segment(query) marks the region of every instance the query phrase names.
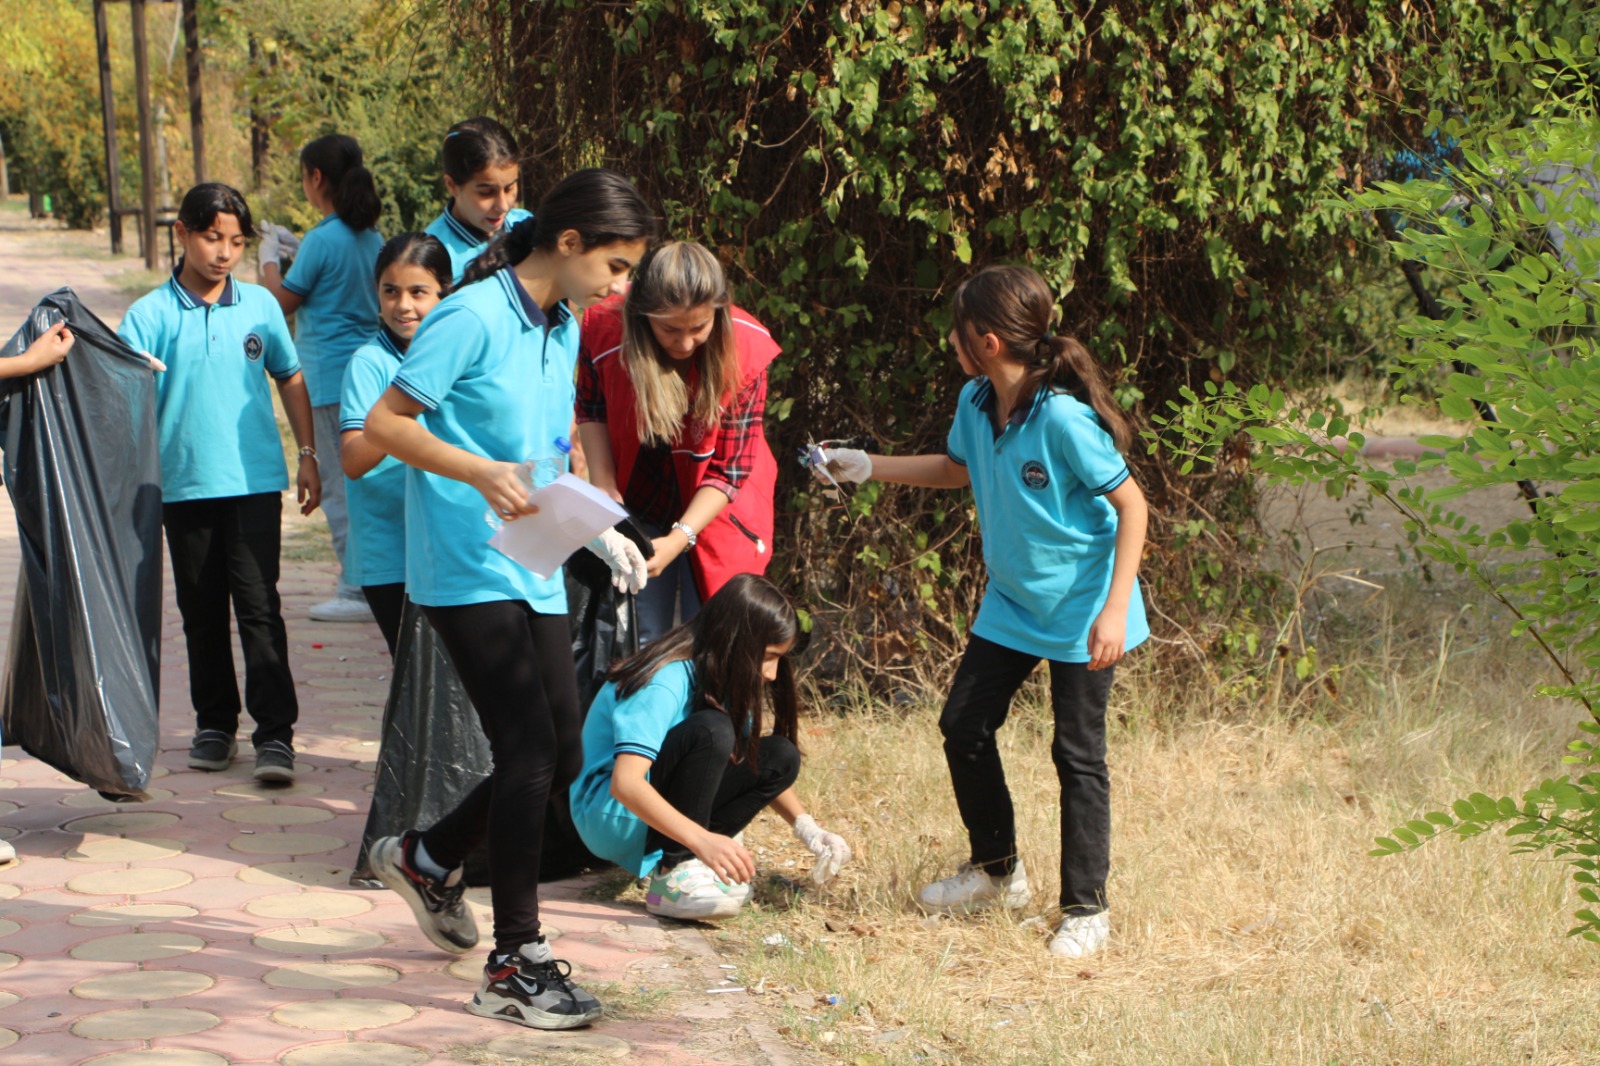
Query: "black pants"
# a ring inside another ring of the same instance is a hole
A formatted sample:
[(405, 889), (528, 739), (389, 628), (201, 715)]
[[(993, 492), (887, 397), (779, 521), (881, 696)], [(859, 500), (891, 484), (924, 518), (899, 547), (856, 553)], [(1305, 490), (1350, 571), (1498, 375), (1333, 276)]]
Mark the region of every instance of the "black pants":
[(385, 640), (392, 660), (396, 653), (399, 633), (406, 596), (404, 582), (390, 584), (362, 586), (361, 590), (371, 610)]
[(196, 713), (197, 730), (217, 730), (232, 736), (237, 732), (241, 705), (234, 665), (229, 613), (231, 604), (245, 660), (245, 706), (257, 726), (251, 738), (257, 747), (274, 740), (292, 743), (298, 708), (277, 584), (280, 561), (282, 498), (279, 492), (166, 503), (163, 512), (178, 607), (181, 612), (189, 662), (191, 699)]
[[(965, 651), (939, 724), (959, 810), (970, 837), (972, 863), (998, 876), (1013, 870), (1017, 854), (1014, 811), (994, 737), (1006, 719), (1014, 695), (1041, 659), (974, 636)], [(1088, 671), (1086, 664), (1050, 661), (1051, 697), (1055, 724), (1052, 753), (1060, 784), (1061, 824), (1061, 907), (1081, 914), (1105, 910), (1105, 888), (1109, 866), (1110, 804), (1105, 735), (1106, 706), (1115, 668)]]
[[(710, 831), (730, 837), (743, 829), (774, 799), (793, 785), (800, 770), (800, 753), (791, 741), (774, 735), (761, 738), (756, 766), (730, 762), (737, 738), (733, 724), (724, 712), (708, 709), (695, 712), (667, 733), (649, 773), (652, 786), (679, 812)], [(662, 868), (668, 869), (692, 857), (690, 849), (652, 828), (648, 830), (645, 851), (663, 850)]]
[(553, 792), (566, 789), (582, 769), (581, 718), (566, 615), (539, 615), (522, 601), (499, 601), (462, 606), (424, 607), (425, 614), (444, 645), (474, 707), (491, 750), (492, 773), (451, 812), (422, 834), (429, 856), (449, 870), (459, 866), (487, 832), (496, 951), (516, 951), (539, 936), (538, 887), (547, 804)]

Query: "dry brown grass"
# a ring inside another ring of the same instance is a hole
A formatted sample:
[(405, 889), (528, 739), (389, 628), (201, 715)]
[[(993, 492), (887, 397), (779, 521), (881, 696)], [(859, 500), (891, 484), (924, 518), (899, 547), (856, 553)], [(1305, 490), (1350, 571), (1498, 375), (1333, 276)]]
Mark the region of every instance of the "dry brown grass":
[[(1556, 772), (1575, 712), (1531, 696), (1539, 666), (1455, 597), (1411, 590), (1377, 601), (1354, 646), (1338, 651), (1348, 670), (1339, 704), (1293, 719), (1271, 706), (1214, 706), (1207, 691), (1174, 692), (1147, 660), (1133, 659), (1113, 691), (1113, 948), (1083, 963), (1051, 958), (1045, 950), (1047, 927), (1006, 917), (927, 921), (909, 905), (917, 886), (950, 872), (967, 856), (937, 738), (937, 706), (810, 720), (802, 792), (821, 821), (848, 834), (858, 859), (824, 895), (808, 887), (797, 900), (769, 882), (748, 914), (713, 936), (741, 962), (740, 979), (782, 1003), (789, 1039), (856, 1063), (1308, 1063), (1569, 1064), (1600, 1062), (1595, 1010), (1600, 981), (1598, 950), (1563, 936), (1576, 903), (1563, 867), (1509, 855), (1502, 839), (1442, 840), (1408, 857), (1368, 858), (1372, 838), (1402, 819), (1475, 789), (1514, 793)], [(1057, 814), (1046, 719), (1036, 682), (1002, 736), (1038, 916), (1054, 921)], [(808, 858), (774, 817), (764, 816), (748, 834), (767, 868), (801, 879)], [(792, 947), (764, 947), (769, 934), (783, 933)]]

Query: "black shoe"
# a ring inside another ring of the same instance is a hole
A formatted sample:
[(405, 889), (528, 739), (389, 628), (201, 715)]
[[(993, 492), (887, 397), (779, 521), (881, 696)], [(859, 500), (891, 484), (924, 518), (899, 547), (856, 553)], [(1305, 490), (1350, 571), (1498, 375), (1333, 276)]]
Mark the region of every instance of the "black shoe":
[(294, 751), (291, 745), (283, 741), (269, 741), (256, 748), (254, 779), (261, 782), (278, 783), (292, 783), (295, 775)]
[(188, 767), (208, 771), (221, 771), (227, 769), (237, 751), (237, 743), (234, 737), (219, 730), (201, 730), (194, 736), (188, 759)]
[(480, 988), (465, 1009), (482, 1017), (503, 1019), (536, 1029), (555, 1030), (574, 1028), (590, 1024), (601, 1016), (604, 1008), (594, 997), (570, 981), (571, 967), (566, 961), (554, 958), (548, 945), (542, 938), (524, 946), (518, 953), (490, 955)]
[(412, 830), (398, 837), (385, 837), (375, 841), (369, 852), (369, 863), (374, 874), (388, 887), (408, 902), (420, 928), (431, 942), (447, 952), (461, 955), (476, 946), (479, 938), (475, 920), (463, 901), (464, 883), (462, 869), (453, 870), (442, 881), (415, 869), (413, 855), (420, 835)]

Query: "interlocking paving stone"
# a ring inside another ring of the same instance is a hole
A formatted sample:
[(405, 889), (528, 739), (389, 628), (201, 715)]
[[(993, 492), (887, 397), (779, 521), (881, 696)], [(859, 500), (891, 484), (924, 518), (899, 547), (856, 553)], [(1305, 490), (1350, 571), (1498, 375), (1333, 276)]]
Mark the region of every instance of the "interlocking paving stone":
[(138, 970), (81, 980), (72, 986), (72, 993), (82, 998), (101, 1000), (133, 1000), (150, 1001), (176, 998), (204, 991), (216, 985), (215, 979), (205, 974), (184, 970)]
[(103, 837), (83, 841), (64, 856), (70, 860), (88, 863), (128, 863), (143, 862), (171, 857), (184, 851), (182, 845), (172, 841), (142, 838)]
[(280, 862), (258, 864), (241, 869), (237, 875), (240, 880), (254, 884), (289, 884), (311, 886), (341, 886), (347, 884), (351, 873), (350, 869), (314, 862)]
[(159, 1007), (114, 1010), (91, 1014), (76, 1021), (70, 1028), (75, 1035), (86, 1038), (104, 1040), (149, 1039), (190, 1034), (211, 1028), (221, 1023), (221, 1018), (209, 1012), (190, 1008)]
[(88, 1060), (83, 1066), (228, 1066), (228, 1060), (222, 1056), (201, 1050), (160, 1047), (113, 1053)]
[(235, 799), (277, 799), (295, 797), (320, 796), (325, 790), (324, 786), (300, 780), (288, 785), (276, 785), (255, 783), (252, 779), (222, 786), (213, 790), (217, 795)]
[(415, 1017), (416, 1011), (405, 1004), (389, 1000), (356, 999), (347, 997), (286, 1005), (271, 1012), (271, 1017), (281, 1024), (313, 1030), (353, 1031), (389, 1025)]
[(252, 835), (242, 835), (228, 842), (228, 848), (249, 855), (302, 855), (331, 853), (342, 850), (349, 845), (344, 838), (326, 834), (263, 832)]
[(0, 918), (0, 937), (7, 937), (17, 932), (21, 927), (18, 923), (9, 919)]
[(0, 1028), (0, 1048), (5, 1048), (15, 1043), (19, 1038), (19, 1034), (10, 1029), (4, 1028)]
[(179, 956), (202, 950), (207, 942), (198, 936), (170, 931), (113, 935), (86, 941), (73, 948), (70, 953), (74, 958), (86, 961), (127, 962), (143, 962)]
[(140, 895), (167, 891), (190, 883), (193, 879), (192, 875), (179, 870), (147, 867), (138, 869), (104, 870), (80, 875), (67, 880), (66, 887), (72, 891), (89, 895)]
[(63, 830), (83, 834), (118, 835), (174, 825), (180, 821), (179, 816), (169, 812), (134, 810), (127, 810), (111, 813), (73, 818), (62, 825)]
[(302, 892), (263, 897), (252, 901), (245, 906), (246, 911), (259, 916), (278, 919), (295, 918), (310, 920), (345, 918), (366, 913), (374, 907), (372, 903), (352, 893)]
[(341, 927), (308, 926), (304, 927), (286, 927), (255, 935), (252, 939), (256, 946), (268, 951), (299, 955), (333, 955), (369, 950), (385, 943), (383, 935), (369, 930)]
[(196, 916), (199, 912), (196, 908), (184, 905), (161, 903), (136, 903), (99, 905), (85, 909), (69, 917), (68, 922), (73, 925), (86, 926), (136, 925), (177, 920)]
[(298, 1048), (282, 1057), (283, 1066), (415, 1066), (424, 1062), (430, 1057), (426, 1051), (406, 1045), (372, 1042), (321, 1044)]
[(388, 967), (357, 963), (304, 962), (290, 964), (267, 973), (262, 979), (268, 985), (277, 988), (338, 991), (347, 989), (377, 987), (394, 983), (400, 979), (399, 972)]
[[(121, 805), (100, 796), (96, 791), (85, 790), (62, 796), (58, 803), (77, 808), (91, 808), (114, 809)], [(151, 788), (146, 790), (150, 797), (149, 802), (163, 802), (173, 798), (174, 792), (163, 788)]]
[(265, 805), (257, 804), (230, 808), (222, 811), (221, 816), (229, 821), (250, 825), (284, 826), (320, 823), (332, 820), (335, 816), (333, 811), (315, 807), (273, 803)]

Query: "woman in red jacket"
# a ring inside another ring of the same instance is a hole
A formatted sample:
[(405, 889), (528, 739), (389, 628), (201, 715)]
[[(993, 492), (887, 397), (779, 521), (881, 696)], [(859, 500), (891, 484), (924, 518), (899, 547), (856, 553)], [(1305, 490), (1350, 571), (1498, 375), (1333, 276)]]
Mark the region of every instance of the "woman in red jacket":
[(588, 310), (583, 323), (578, 371), (577, 422), (591, 482), (627, 506), (654, 540), (648, 583), (637, 599), (641, 643), (648, 643), (688, 618), (735, 573), (764, 574), (771, 555), (776, 465), (763, 433), (768, 367), (781, 350), (761, 323), (732, 304), (724, 271), (712, 252), (691, 242), (670, 242), (653, 249), (637, 267), (627, 298), (613, 297)]

